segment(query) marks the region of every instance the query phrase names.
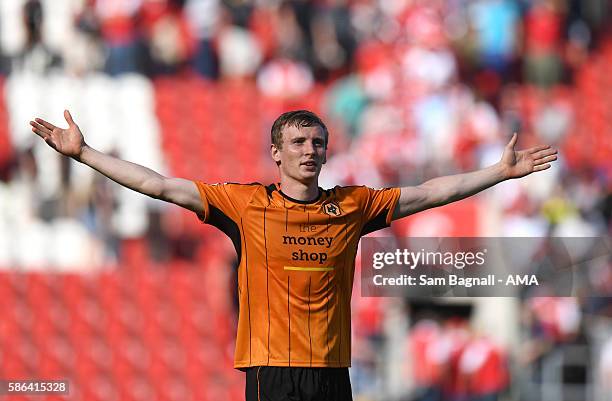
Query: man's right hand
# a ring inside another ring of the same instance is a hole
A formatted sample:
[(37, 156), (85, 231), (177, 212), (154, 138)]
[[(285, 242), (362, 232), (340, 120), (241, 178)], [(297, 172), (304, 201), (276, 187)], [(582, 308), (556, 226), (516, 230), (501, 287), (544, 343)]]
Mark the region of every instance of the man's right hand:
[(47, 144), (61, 154), (71, 157), (101, 173), (112, 180), (125, 187), (154, 198), (173, 203), (202, 215), (204, 212), (204, 208), (199, 191), (195, 183), (189, 180), (178, 178), (168, 178), (146, 167), (102, 153), (90, 147), (86, 144), (79, 128), (74, 122), (68, 110), (64, 110), (64, 116), (68, 124), (66, 129), (60, 128), (40, 118), (30, 121), (32, 131), (45, 140)]
[(40, 118), (36, 118), (35, 121), (29, 121), (32, 127), (32, 131), (45, 140), (48, 145), (63, 155), (79, 160), (81, 156), (83, 149), (87, 146), (84, 141), (84, 138), (79, 128), (73, 120), (69, 111), (65, 109), (64, 116), (68, 124), (68, 129), (58, 127)]

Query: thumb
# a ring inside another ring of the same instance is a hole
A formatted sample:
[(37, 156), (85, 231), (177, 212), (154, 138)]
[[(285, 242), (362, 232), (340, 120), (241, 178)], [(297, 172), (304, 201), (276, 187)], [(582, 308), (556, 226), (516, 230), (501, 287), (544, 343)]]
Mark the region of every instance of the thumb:
[(513, 149), (516, 144), (518, 136), (516, 132), (515, 132), (512, 137), (507, 146), (508, 147), (512, 149)]
[(64, 116), (70, 127), (76, 125), (73, 120), (71, 115), (69, 111), (67, 110), (68, 109), (64, 110)]

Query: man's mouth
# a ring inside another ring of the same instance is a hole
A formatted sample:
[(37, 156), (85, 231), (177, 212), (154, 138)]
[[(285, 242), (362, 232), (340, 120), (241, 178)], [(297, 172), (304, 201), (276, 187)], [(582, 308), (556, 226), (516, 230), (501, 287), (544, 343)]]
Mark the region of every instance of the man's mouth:
[(303, 162), (302, 165), (313, 167), (316, 167), (317, 163), (314, 161), (306, 161), (308, 162)]

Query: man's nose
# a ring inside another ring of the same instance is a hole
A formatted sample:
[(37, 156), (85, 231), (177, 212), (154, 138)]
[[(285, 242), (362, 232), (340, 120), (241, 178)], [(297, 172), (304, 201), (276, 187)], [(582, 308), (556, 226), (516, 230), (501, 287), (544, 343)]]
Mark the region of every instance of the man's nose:
[(306, 140), (304, 150), (305, 154), (314, 154), (315, 152), (315, 147), (313, 143)]

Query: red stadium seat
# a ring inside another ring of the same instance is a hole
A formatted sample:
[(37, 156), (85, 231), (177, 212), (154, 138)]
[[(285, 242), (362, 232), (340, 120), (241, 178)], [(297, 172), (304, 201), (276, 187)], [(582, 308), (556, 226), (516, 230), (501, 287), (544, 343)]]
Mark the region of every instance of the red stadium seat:
[[(5, 102), (5, 96), (1, 96), (0, 99), (0, 168), (4, 166), (11, 158), (13, 155), (13, 148), (11, 140), (9, 136), (9, 130), (8, 126), (9, 122)], [(0, 93), (5, 93), (5, 87), (4, 78), (0, 76)]]

